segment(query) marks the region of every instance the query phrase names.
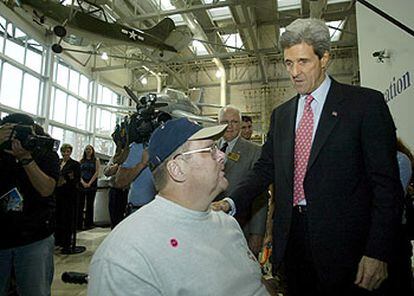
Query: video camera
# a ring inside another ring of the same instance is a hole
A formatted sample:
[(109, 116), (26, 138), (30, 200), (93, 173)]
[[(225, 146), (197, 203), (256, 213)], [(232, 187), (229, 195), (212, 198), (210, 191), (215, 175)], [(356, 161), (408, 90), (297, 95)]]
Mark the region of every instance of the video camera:
[(32, 152), (34, 151), (38, 152), (53, 151), (57, 151), (59, 147), (60, 141), (47, 136), (33, 134), (33, 127), (30, 125), (23, 125), (19, 124), (14, 126), (10, 139), (6, 141), (0, 146), (0, 150), (8, 149), (9, 151), (11, 148), (11, 137), (13, 137), (21, 142), (22, 147), (27, 150)]
[(126, 116), (122, 122), (116, 126), (114, 133), (113, 131), (112, 137), (117, 146), (123, 149), (131, 143), (134, 142), (147, 144), (152, 133), (157, 127), (171, 118), (171, 115), (165, 112), (155, 109), (168, 105), (165, 103), (157, 103), (157, 95), (154, 93), (149, 93), (142, 96), (138, 99), (132, 91), (128, 87), (124, 86), (124, 88), (130, 96), (137, 104), (137, 111), (129, 117)]

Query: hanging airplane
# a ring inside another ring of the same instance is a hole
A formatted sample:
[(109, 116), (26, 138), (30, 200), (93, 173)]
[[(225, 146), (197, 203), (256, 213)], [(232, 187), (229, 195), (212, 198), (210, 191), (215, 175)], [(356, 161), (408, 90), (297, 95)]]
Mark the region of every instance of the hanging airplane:
[[(60, 43), (62, 39), (66, 42), (75, 45), (81, 45), (76, 37), (82, 37), (82, 39), (93, 40), (103, 43), (108, 46), (125, 44), (129, 45), (155, 49), (159, 50), (159, 56), (163, 57), (164, 51), (176, 53), (178, 50), (174, 45), (165, 43), (165, 41), (171, 34), (175, 33), (175, 25), (172, 19), (166, 17), (153, 27), (148, 29), (138, 29), (117, 23), (114, 19), (109, 17), (101, 6), (97, 4), (103, 1), (91, 0), (73, 0), (72, 3), (77, 5), (66, 6), (55, 0), (7, 0), (6, 2), (14, 11), (23, 16), (29, 13), (31, 18), (35, 23), (52, 31), (56, 36), (60, 38), (59, 42), (52, 45), (52, 50), (56, 53), (60, 53), (64, 50)], [(192, 36), (187, 36), (189, 40)]]
[[(145, 93), (138, 97), (131, 89), (124, 85), (124, 89), (128, 95), (138, 106), (142, 105), (142, 101), (141, 98), (145, 97), (145, 101), (149, 101), (154, 102), (155, 109), (169, 114), (175, 118), (185, 117), (198, 122), (209, 123), (218, 123), (215, 119), (210, 117), (201, 115), (201, 109), (197, 106), (204, 107), (202, 106), (217, 108), (221, 108), (221, 106), (217, 105), (198, 103), (193, 103), (185, 93), (181, 91), (169, 88), (164, 88), (162, 92), (158, 93)], [(135, 112), (137, 107), (117, 106), (103, 104), (94, 104), (98, 107), (113, 109), (122, 113)]]

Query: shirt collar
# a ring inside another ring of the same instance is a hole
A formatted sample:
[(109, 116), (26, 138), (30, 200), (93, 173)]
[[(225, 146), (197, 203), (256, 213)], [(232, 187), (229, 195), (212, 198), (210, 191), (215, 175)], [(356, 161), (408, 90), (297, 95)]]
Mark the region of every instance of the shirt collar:
[(227, 144), (230, 146), (231, 146), (236, 143), (237, 140), (239, 139), (240, 135), (236, 137), (232, 140), (227, 142), (227, 141), (225, 141), (223, 137), (221, 139), (219, 145), (220, 143), (219, 147), (222, 147), (225, 142), (229, 143)]
[[(325, 78), (324, 80), (318, 88), (311, 93), (309, 94), (312, 95), (315, 101), (319, 104), (323, 104), (325, 102), (331, 83), (331, 78), (327, 75), (325, 73)], [(305, 100), (305, 98), (309, 95), (307, 94), (300, 96), (300, 100)]]

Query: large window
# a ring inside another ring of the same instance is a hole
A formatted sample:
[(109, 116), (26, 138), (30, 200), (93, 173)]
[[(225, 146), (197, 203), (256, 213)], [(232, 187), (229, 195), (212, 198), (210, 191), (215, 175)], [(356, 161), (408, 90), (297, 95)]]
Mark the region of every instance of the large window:
[(4, 38), (5, 35), (6, 21), (3, 17), (0, 16), (0, 52), (3, 52)]
[(0, 51), (14, 62), (0, 59), (0, 103), (10, 108), (24, 111), (33, 115), (40, 115), (41, 110), (39, 107), (42, 97), (43, 78), (41, 75), (43, 70), (44, 54), (45, 49), (41, 44), (30, 38), (21, 30), (13, 24), (0, 16)]
[[(32, 70), (40, 74), (42, 70), (44, 47), (34, 40), (30, 38), (22, 31), (11, 23), (7, 23), (5, 27), (7, 30), (7, 37), (4, 43), (4, 36), (1, 38), (0, 45), (4, 45), (4, 54), (9, 57), (21, 64), (25, 65)], [(0, 19), (0, 23), (3, 27), (4, 20), (3, 23)]]
[(23, 78), (23, 82), (22, 97), (20, 109), (27, 112), (32, 113), (38, 114), (38, 104), (40, 95), (41, 85), (41, 80), (33, 76), (28, 73), (24, 73)]
[(104, 138), (96, 137), (95, 140), (95, 150), (101, 153), (108, 155), (113, 155), (114, 151), (114, 144), (112, 140)]
[[(13, 59), (22, 64), (24, 64), (25, 52), (25, 47), (20, 43), (22, 42), (16, 42), (15, 40), (11, 39), (7, 39), (5, 45), (5, 55), (6, 55)], [(8, 24), (9, 28), (13, 24)]]
[(25, 65), (36, 72), (40, 73), (42, 72), (43, 56), (43, 47), (33, 39), (29, 39), (28, 42), (29, 46), (26, 52), (26, 56)]
[(23, 76), (23, 71), (7, 63), (4, 63), (2, 69), (2, 79), (0, 89), (0, 102), (5, 105), (13, 108), (18, 109), (20, 105), (21, 89), (22, 80)]
[(60, 141), (61, 146), (64, 143), (68, 143), (73, 146), (72, 159), (80, 160), (82, 156), (84, 147), (90, 143), (89, 137), (81, 133), (78, 133), (58, 127), (51, 125), (49, 128), (49, 132), (52, 137)]
[[(73, 145), (69, 140), (72, 140), (83, 145), (94, 143), (85, 141), (88, 132), (94, 128), (95, 138), (95, 148), (98, 153), (111, 154), (114, 149), (114, 145), (110, 136), (116, 126), (117, 115), (114, 109), (107, 107), (118, 105), (121, 99), (119, 95), (105, 86), (90, 81), (86, 76), (60, 61), (56, 63), (53, 91), (51, 93), (51, 103), (50, 110), (51, 118), (58, 123), (80, 130), (85, 131), (82, 140), (78, 140), (82, 133), (78, 133), (76, 137), (69, 137), (64, 135), (71, 135), (65, 132), (62, 136), (65, 141)], [(95, 122), (89, 127), (89, 122), (95, 103)], [(95, 97), (92, 97), (92, 90), (95, 83), (96, 89)]]
[(52, 115), (52, 119), (56, 121), (61, 123), (65, 123), (66, 117), (66, 106), (67, 94), (59, 89), (54, 88), (53, 94), (54, 94), (51, 101), (51, 108), (53, 108), (51, 113)]
[[(115, 127), (117, 118), (116, 113), (110, 109), (102, 107), (102, 108), (97, 107), (96, 113), (96, 117), (95, 130), (97, 134), (104, 135), (110, 135), (113, 131)], [(98, 105), (101, 104), (113, 106), (117, 106), (120, 99), (118, 94), (105, 87), (99, 84), (97, 90), (97, 101)]]
[[(88, 76), (62, 61), (57, 56), (53, 66), (54, 77), (47, 78), (45, 70), (51, 66), (45, 64), (47, 54), (49, 50), (37, 41), (27, 36), (25, 32), (6, 19), (0, 16), (0, 53), (7, 58), (0, 58), (0, 118), (17, 110), (36, 117), (39, 122), (49, 122), (48, 132), (62, 143), (69, 143), (74, 147), (73, 158), (80, 159), (84, 148), (87, 144), (92, 144), (97, 152), (110, 155), (114, 152), (114, 144), (110, 136), (114, 129), (118, 116), (115, 109), (103, 105), (115, 106), (121, 103), (121, 97), (109, 88), (103, 86), (88, 78)], [(50, 120), (44, 120), (47, 113)], [(50, 85), (50, 89), (44, 89)], [(91, 117), (95, 119), (92, 123)], [(46, 95), (50, 95), (50, 99)]]
[(55, 67), (56, 71), (56, 82), (63, 87), (67, 89), (68, 88), (69, 76), (69, 68), (66, 66), (60, 63), (57, 63), (57, 67)]

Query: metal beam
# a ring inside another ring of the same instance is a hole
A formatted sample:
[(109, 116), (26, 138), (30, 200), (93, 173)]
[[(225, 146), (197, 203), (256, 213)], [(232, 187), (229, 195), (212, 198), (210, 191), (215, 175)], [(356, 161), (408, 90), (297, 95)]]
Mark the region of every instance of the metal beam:
[(310, 10), (310, 18), (312, 18), (321, 19), (326, 9), (327, 5), (327, 0), (319, 0), (315, 1), (311, 1), (309, 4)]
[[(280, 27), (284, 27), (288, 25), (296, 19), (300, 17), (305, 17), (303, 18), (309, 17), (309, 13), (302, 15), (297, 14), (290, 12), (288, 15), (281, 11), (279, 18), (276, 17), (272, 20), (263, 21), (257, 20), (257, 25), (260, 26), (275, 25), (279, 25)], [(344, 10), (326, 11), (323, 16), (325, 21), (330, 21), (342, 19), (355, 13), (355, 10), (353, 6), (350, 6), (348, 9)], [(239, 30), (244, 29), (249, 25), (246, 23), (242, 23), (240, 24), (229, 24), (222, 26), (218, 26), (204, 27), (204, 31), (208, 32), (220, 30), (227, 32)]]
[(190, 13), (199, 10), (205, 10), (209, 9), (235, 5), (245, 3), (245, 1), (241, 0), (228, 0), (226, 1), (219, 2), (208, 4), (200, 4), (191, 6), (184, 8), (180, 8), (172, 10), (166, 11), (161, 11), (147, 14), (138, 16), (130, 17), (124, 19), (125, 22), (132, 22), (161, 17), (165, 17), (176, 14)]
[(98, 72), (111, 71), (125, 69), (129, 69), (142, 67), (143, 63), (135, 63), (131, 64), (123, 63), (125, 64), (120, 64), (116, 65), (99, 67), (92, 67), (91, 70), (93, 72)]
[(262, 82), (268, 84), (268, 78), (263, 57), (259, 51), (258, 50), (258, 41), (252, 27), (253, 25), (249, 14), (248, 9), (245, 5), (242, 5), (242, 12), (246, 20), (246, 23), (251, 25), (247, 29), (252, 42), (253, 50), (258, 60), (260, 72), (261, 74), (261, 79), (264, 81)]

